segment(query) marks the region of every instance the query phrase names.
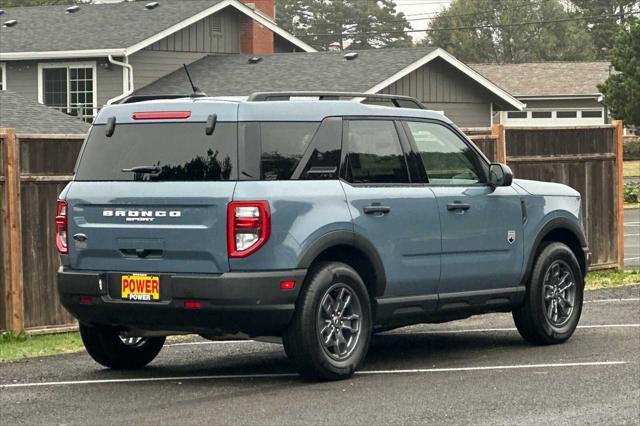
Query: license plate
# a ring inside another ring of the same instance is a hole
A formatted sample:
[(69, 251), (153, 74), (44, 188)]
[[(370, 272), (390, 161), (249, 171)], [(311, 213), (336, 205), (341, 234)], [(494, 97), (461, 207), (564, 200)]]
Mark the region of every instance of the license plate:
[(158, 276), (142, 274), (137, 274), (135, 275), (123, 275), (121, 278), (121, 297), (123, 300), (138, 301), (158, 301), (160, 293), (159, 288), (160, 281)]

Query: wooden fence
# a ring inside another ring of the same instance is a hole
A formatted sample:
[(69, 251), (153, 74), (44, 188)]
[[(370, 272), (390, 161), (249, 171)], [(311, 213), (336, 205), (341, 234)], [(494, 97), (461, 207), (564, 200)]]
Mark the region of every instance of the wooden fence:
[(2, 200), (2, 242), (0, 252), (3, 267), (0, 276), (0, 294), (4, 295), (0, 301), (0, 329), (18, 330), (73, 323), (73, 317), (66, 312), (58, 300), (56, 274), (59, 263), (55, 242), (55, 200), (72, 176), (74, 165), (83, 141), (84, 135), (54, 135), (16, 134), (10, 129), (0, 129), (0, 196)]
[[(11, 129), (0, 129), (0, 197), (2, 201), (2, 213), (0, 257), (2, 267), (0, 277), (0, 329), (18, 330), (57, 326), (72, 323), (73, 319), (60, 305), (56, 292), (58, 259), (54, 241), (55, 227), (55, 200), (70, 178), (84, 137), (65, 135), (15, 135)], [(544, 180), (565, 183), (581, 192), (586, 233), (593, 256), (593, 268), (623, 266), (622, 201), (622, 158), (621, 154), (622, 122), (615, 125), (584, 128), (506, 128), (498, 124), (490, 129), (463, 129), (492, 162), (508, 162), (517, 178)]]

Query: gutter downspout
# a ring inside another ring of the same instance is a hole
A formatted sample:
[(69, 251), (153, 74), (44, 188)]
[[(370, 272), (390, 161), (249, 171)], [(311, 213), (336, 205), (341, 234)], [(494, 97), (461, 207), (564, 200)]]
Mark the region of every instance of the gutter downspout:
[(108, 55), (108, 61), (113, 64), (120, 66), (126, 69), (127, 71), (128, 80), (127, 85), (128, 89), (122, 93), (122, 94), (110, 99), (105, 104), (110, 105), (119, 101), (127, 97), (133, 93), (134, 89), (133, 71), (133, 67), (128, 63), (128, 56), (124, 56), (124, 61), (126, 62), (121, 62), (114, 59), (112, 55)]

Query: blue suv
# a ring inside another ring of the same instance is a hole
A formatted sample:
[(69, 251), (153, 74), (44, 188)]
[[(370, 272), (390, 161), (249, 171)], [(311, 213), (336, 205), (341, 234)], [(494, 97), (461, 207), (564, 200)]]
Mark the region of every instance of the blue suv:
[(134, 97), (100, 110), (80, 154), (73, 179), (63, 191), (58, 200), (56, 241), (61, 260), (57, 284), (63, 305), (79, 320), (82, 339), (89, 354), (101, 365), (117, 369), (143, 368), (159, 353), (167, 335), (196, 333), (208, 339), (235, 333), (254, 338), (280, 338), (293, 365), (305, 378), (332, 380), (350, 377), (367, 354), (372, 333), (413, 324), (449, 321), (487, 312), (511, 311), (520, 334), (532, 344), (555, 344), (569, 339), (579, 322), (589, 255), (581, 224), (581, 194), (564, 185), (514, 179), (508, 166), (491, 163), (445, 115), (425, 109), (417, 100), (401, 96), (334, 93), (257, 93), (244, 100), (203, 97)]

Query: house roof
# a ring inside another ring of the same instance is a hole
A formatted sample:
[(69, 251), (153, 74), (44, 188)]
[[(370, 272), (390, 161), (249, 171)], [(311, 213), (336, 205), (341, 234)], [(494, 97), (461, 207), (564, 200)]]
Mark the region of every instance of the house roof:
[(470, 66), (492, 82), (518, 97), (527, 98), (525, 97), (599, 96), (597, 85), (603, 82), (608, 78), (610, 71), (608, 62), (542, 62), (540, 63), (501, 64), (470, 64)]
[(16, 19), (19, 23), (10, 27), (0, 26), (0, 59), (29, 59), (55, 57), (79, 57), (115, 55), (128, 55), (195, 22), (226, 7), (232, 7), (256, 20), (284, 38), (306, 51), (315, 51), (311, 47), (280, 28), (268, 18), (236, 0), (161, 0), (156, 8), (149, 10), (145, 9), (145, 2), (126, 2), (82, 5), (76, 13), (66, 13), (68, 5), (8, 8), (0, 18), (0, 22)]
[[(421, 48), (372, 49), (359, 51), (356, 59), (348, 60), (344, 58), (345, 52), (283, 53), (262, 55), (259, 63), (249, 63), (250, 55), (209, 55), (190, 65), (189, 70), (196, 85), (210, 96), (245, 96), (255, 92), (274, 91), (342, 91), (376, 93), (401, 78), (432, 60), (439, 58), (448, 62), (483, 86), (512, 108), (522, 109), (524, 105), (440, 48)], [(190, 93), (191, 89), (183, 70), (178, 70), (135, 92), (141, 95), (183, 93)]]
[(44, 105), (7, 90), (2, 90), (0, 93), (0, 128), (14, 128), (17, 133), (60, 134), (85, 134), (88, 132), (90, 125), (79, 119), (60, 112), (53, 108)]

